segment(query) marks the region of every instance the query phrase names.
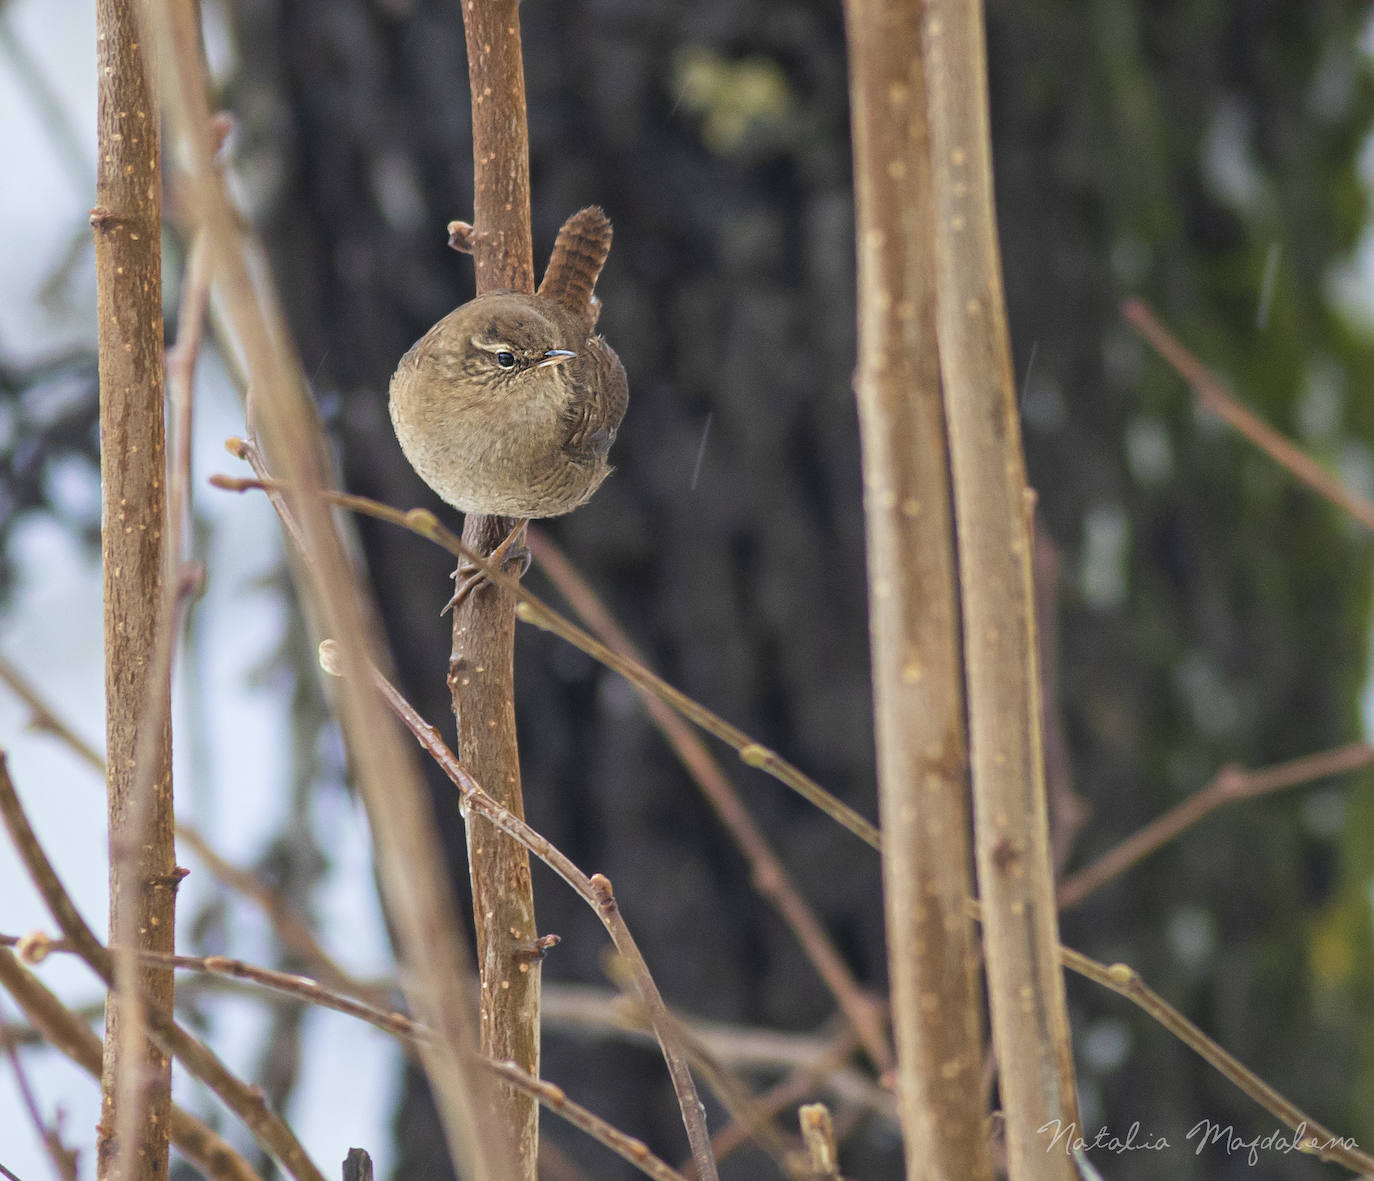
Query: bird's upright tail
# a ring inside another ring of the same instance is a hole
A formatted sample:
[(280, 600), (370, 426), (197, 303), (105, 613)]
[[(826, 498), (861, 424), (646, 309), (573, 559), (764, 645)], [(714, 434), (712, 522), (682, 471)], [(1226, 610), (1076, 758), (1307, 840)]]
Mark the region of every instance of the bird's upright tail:
[(592, 205), (576, 212), (561, 227), (538, 293), (542, 297), (552, 299), (588, 322), (589, 331), (596, 321), (599, 305), (594, 293), (595, 284), (607, 259), (612, 239), (611, 223), (601, 208)]

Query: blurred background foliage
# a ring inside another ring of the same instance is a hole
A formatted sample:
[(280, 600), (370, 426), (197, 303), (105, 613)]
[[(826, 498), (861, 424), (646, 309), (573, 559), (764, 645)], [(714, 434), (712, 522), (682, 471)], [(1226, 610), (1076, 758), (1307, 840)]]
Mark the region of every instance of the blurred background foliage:
[[(1357, 739), (1368, 678), (1370, 538), (1213, 420), (1119, 318), (1120, 299), (1139, 294), (1256, 410), (1366, 494), (1374, 492), (1370, 269), (1358, 270), (1368, 226), (1373, 88), (1368, 5), (1034, 0), (988, 6), (990, 66), (1000, 226), (1030, 470), (1044, 530), (1058, 552), (1059, 711), (1072, 783), (1089, 811), (1068, 863), (1080, 866), (1234, 762), (1255, 767)], [(616, 224), (600, 325), (631, 374), (632, 406), (614, 453), (618, 471), (586, 509), (548, 525), (668, 678), (788, 756), (869, 816), (875, 813), (858, 442), (849, 378), (854, 361), (853, 222), (842, 14), (837, 0), (643, 3), (627, 0), (529, 0), (524, 20), (537, 264), (564, 216), (585, 203), (603, 204)], [(471, 163), (463, 36), (456, 5), (425, 0), (246, 0), (207, 11), (226, 106), (240, 121), (232, 149), (351, 491), (445, 511), (406, 467), (386, 421), (386, 383), (398, 357), (434, 321), (473, 292), (469, 262), (444, 248), (446, 221), (470, 215)], [(1064, 941), (1103, 960), (1123, 960), (1266, 1079), (1337, 1130), (1374, 1147), (1374, 978), (1370, 934), (1374, 804), (1362, 775), (1225, 810), (1065, 916)], [(802, 1031), (817, 1028), (833, 1007), (715, 821), (621, 683), (550, 637), (526, 629), (517, 641), (517, 700), (529, 818), (582, 866), (607, 873), (670, 1002), (705, 1017)], [(1194, 1155), (1184, 1136), (1202, 1118), (1262, 1136), (1273, 1121), (1122, 1001), (1075, 981), (1070, 986), (1087, 1129), (1140, 1127), (1177, 1145), (1166, 1166), (1178, 1179), (1257, 1176), (1243, 1156)], [(885, 987), (878, 866), (868, 851), (767, 780), (740, 770), (750, 804), (864, 983)], [(49, 466), (90, 458), (93, 376), (87, 355), (35, 369), (0, 368), (0, 529), (47, 496)], [(408, 535), (358, 523), (406, 689), (429, 718), (448, 726), (445, 559)], [(681, 1134), (657, 1055), (550, 1029), (544, 1071), (574, 1096), (670, 1154)], [(536, 869), (540, 928), (565, 936), (544, 967), (549, 982), (603, 982), (603, 938), (567, 891)], [(413, 1074), (396, 1116), (404, 1147), (396, 1176), (442, 1178), (440, 1138)], [(875, 1122), (851, 1133), (843, 1167), (858, 1178), (899, 1175), (896, 1133)], [(600, 1179), (623, 1175), (601, 1151), (546, 1117), (546, 1134)], [(1264, 1160), (1265, 1177), (1331, 1176), (1297, 1156)], [(1111, 1159), (1114, 1178), (1158, 1176), (1153, 1152)], [(446, 828), (458, 891), (466, 892), (461, 826), (450, 808)], [(722, 1169), (732, 1179), (770, 1175), (765, 1157), (744, 1153)]]

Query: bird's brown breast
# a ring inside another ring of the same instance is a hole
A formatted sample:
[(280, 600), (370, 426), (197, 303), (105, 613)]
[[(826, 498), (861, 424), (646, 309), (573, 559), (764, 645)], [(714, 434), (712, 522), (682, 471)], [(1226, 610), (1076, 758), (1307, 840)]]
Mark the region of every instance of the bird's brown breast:
[(585, 502), (610, 472), (605, 457), (626, 410), (629, 388), (619, 359), (601, 338), (587, 335), (582, 321), (559, 305), (536, 295), (503, 294), (483, 296), (457, 309), (426, 334), (404, 358), (391, 384), (391, 415), (398, 439), (413, 467), (442, 498), (464, 511), (514, 516), (548, 517), (566, 512)]

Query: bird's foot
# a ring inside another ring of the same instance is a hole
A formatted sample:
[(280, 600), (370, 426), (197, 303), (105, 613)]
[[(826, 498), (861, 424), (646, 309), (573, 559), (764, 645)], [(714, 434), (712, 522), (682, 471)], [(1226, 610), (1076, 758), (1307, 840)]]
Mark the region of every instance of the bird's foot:
[[(525, 530), (528, 523), (528, 518), (519, 520), (502, 542), (492, 551), (487, 560), (491, 564), (504, 571), (511, 567), (517, 567), (512, 572), (517, 579), (522, 578), (531, 565), (532, 555), (524, 543)], [(441, 615), (457, 610), (467, 598), (489, 580), (484, 572), (472, 562), (462, 559), (454, 573), (456, 586), (455, 593), (443, 609)]]

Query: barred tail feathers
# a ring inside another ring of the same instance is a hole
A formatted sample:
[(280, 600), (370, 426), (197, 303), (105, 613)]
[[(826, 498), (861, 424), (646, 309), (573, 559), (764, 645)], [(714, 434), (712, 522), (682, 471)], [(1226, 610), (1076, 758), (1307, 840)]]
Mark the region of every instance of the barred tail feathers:
[(595, 324), (597, 309), (594, 293), (595, 284), (608, 256), (612, 238), (611, 222), (599, 207), (591, 206), (578, 211), (567, 220), (559, 231), (549, 263), (538, 291), (540, 296), (554, 300), (575, 314), (586, 319), (590, 325)]

